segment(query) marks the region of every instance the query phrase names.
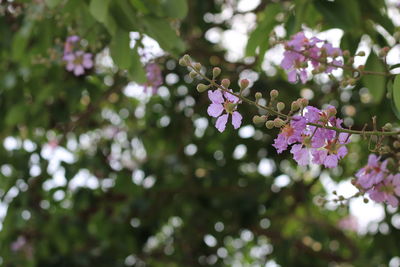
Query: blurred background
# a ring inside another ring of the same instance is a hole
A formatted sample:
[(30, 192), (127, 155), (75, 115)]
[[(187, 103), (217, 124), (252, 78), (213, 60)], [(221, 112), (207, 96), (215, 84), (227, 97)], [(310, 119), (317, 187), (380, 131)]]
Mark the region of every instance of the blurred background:
[[(270, 90), (277, 89), (286, 106), (299, 97), (308, 98), (312, 106), (335, 105), (347, 125), (359, 129), (376, 114), (379, 124), (398, 120), (391, 107), (390, 90), (384, 78), (366, 79), (354, 86), (341, 88), (339, 83), (320, 74), (305, 84), (289, 84), (285, 73), (279, 66), (283, 51), (282, 45), (271, 46), (269, 40), (274, 36), (284, 39), (301, 30), (355, 53), (362, 50), (368, 55), (354, 64), (366, 64), (369, 70), (384, 69), (375, 52), (385, 46), (391, 46), (387, 64), (395, 65), (400, 62), (399, 35), (400, 15), (398, 1), (370, 0), (297, 0), (291, 1), (241, 0), (0, 0), (0, 265), (5, 266), (383, 266), (400, 266), (400, 214), (397, 209), (355, 198), (340, 204), (332, 200), (320, 206), (318, 198), (335, 199), (333, 192), (348, 198), (358, 191), (350, 182), (355, 172), (366, 163), (369, 154), (367, 141), (355, 137), (349, 148), (350, 152), (337, 168), (329, 170), (316, 166), (298, 167), (287, 152), (279, 156), (271, 145), (278, 131), (254, 125), (251, 118), (260, 111), (251, 106), (242, 105), (238, 108), (244, 119), (238, 131), (229, 125), (223, 134), (214, 128), (215, 120), (207, 115), (208, 97), (195, 91), (197, 82), (189, 77), (187, 69), (178, 65), (177, 61), (185, 52), (201, 63), (209, 74), (214, 65), (222, 68), (222, 77), (231, 79), (234, 88), (240, 78), (249, 78), (252, 88), (245, 93), (251, 98), (257, 90), (268, 96)], [(80, 51), (89, 55), (84, 59), (70, 51)], [(340, 78), (343, 72), (336, 70), (334, 76)]]

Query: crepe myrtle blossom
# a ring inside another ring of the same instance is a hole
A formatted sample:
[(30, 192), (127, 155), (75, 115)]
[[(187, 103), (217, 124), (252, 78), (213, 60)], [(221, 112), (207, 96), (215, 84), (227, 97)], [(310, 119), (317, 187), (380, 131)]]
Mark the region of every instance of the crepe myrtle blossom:
[(73, 72), (75, 76), (79, 76), (84, 74), (85, 73), (85, 69), (89, 69), (93, 67), (93, 63), (92, 56), (94, 56), (90, 53), (86, 53), (80, 50), (66, 54), (63, 58), (66, 63), (66, 69), (71, 72)]
[(149, 88), (150, 89), (151, 89), (152, 94), (156, 94), (157, 90), (161, 86), (163, 82), (162, 73), (160, 68), (158, 64), (154, 63), (148, 63), (146, 66), (146, 75), (147, 81), (144, 85), (144, 91), (147, 92)]
[(340, 128), (343, 120), (336, 118), (336, 110), (333, 106), (329, 106), (323, 111), (311, 106), (307, 106), (304, 110), (304, 114), (292, 117), (291, 121), (283, 127), (275, 140), (273, 145), (280, 154), (292, 144), (290, 151), (294, 159), (298, 164), (303, 166), (307, 165), (311, 162), (317, 164), (323, 165), (328, 168), (333, 168), (337, 166), (340, 159), (342, 159), (348, 152), (345, 145), (350, 142), (349, 135), (345, 133), (337, 134), (335, 131), (319, 127), (308, 125), (310, 123), (319, 124), (322, 126), (334, 126)]
[(398, 197), (400, 197), (400, 174), (396, 174), (396, 175), (391, 174), (384, 178), (384, 180), (367, 191), (368, 194), (371, 199), (377, 202), (383, 202), (390, 205), (394, 207), (398, 207), (399, 203)]
[(210, 90), (208, 92), (208, 96), (211, 102), (207, 110), (208, 114), (213, 117), (217, 118), (215, 126), (219, 132), (223, 132), (225, 130), (228, 120), (230, 114), (232, 118), (231, 122), (235, 130), (236, 129), (239, 128), (241, 124), (242, 118), (241, 114), (236, 110), (239, 103), (239, 98), (227, 92), (223, 92), (219, 89), (214, 91)]
[[(292, 36), (292, 39), (285, 43), (285, 51), (280, 66), (288, 72), (288, 81), (292, 83), (297, 83), (298, 77), (303, 84), (307, 82), (308, 78), (308, 74), (307, 69), (310, 63), (313, 70), (317, 71), (317, 73), (330, 73), (338, 67), (343, 65), (342, 61), (335, 58), (342, 56), (341, 48), (334, 48), (331, 44), (319, 39), (315, 37), (309, 38), (306, 37), (304, 32), (300, 32)], [(327, 62), (326, 66), (320, 62)]]
[(389, 172), (387, 168), (387, 164), (388, 162), (389, 161), (385, 160), (381, 162), (379, 157), (374, 154), (370, 154), (369, 156), (367, 165), (360, 169), (356, 174), (357, 182), (363, 189), (367, 190), (371, 188), (373, 186), (378, 184), (382, 182), (385, 177)]

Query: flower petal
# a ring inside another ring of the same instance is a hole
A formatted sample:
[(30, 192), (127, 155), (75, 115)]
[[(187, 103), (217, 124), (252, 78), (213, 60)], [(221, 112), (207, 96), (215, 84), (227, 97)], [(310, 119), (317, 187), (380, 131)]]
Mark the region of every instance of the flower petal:
[(240, 127), (242, 120), (242, 116), (239, 112), (235, 111), (232, 114), (232, 124), (234, 127), (234, 129), (236, 129)]
[(224, 99), (221, 91), (219, 90), (214, 90), (216, 91), (209, 90), (208, 92), (208, 96), (211, 102), (212, 101), (214, 103), (220, 104), (224, 103)]
[(224, 108), (222, 104), (212, 103), (211, 103), (208, 108), (207, 111), (208, 115), (209, 115), (213, 117), (218, 117), (223, 112)]
[(215, 125), (218, 130), (218, 131), (223, 132), (225, 130), (227, 121), (228, 119), (228, 114), (223, 114), (225, 115), (220, 116), (217, 120)]

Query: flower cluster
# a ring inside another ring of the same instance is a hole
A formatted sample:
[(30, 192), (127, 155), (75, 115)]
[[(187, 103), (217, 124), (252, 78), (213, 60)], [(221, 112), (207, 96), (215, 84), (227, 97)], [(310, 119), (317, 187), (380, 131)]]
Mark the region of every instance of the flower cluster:
[(79, 76), (85, 74), (85, 69), (89, 69), (93, 67), (93, 62), (92, 57), (94, 56), (90, 53), (86, 53), (80, 49), (78, 44), (80, 39), (79, 36), (73, 35), (74, 36), (69, 36), (65, 42), (64, 47), (64, 52), (63, 59), (66, 63), (66, 69), (71, 72), (73, 72), (75, 76)]
[(398, 197), (400, 197), (400, 174), (391, 174), (387, 168), (388, 160), (381, 161), (380, 158), (373, 154), (369, 155), (369, 156), (367, 165), (360, 169), (355, 175), (357, 179), (356, 184), (360, 189), (368, 194), (371, 199), (377, 202), (384, 202), (394, 207), (398, 206), (399, 202)]
[(241, 114), (236, 110), (239, 102), (239, 98), (225, 91), (218, 89), (214, 91), (210, 90), (208, 92), (208, 96), (211, 102), (207, 110), (208, 114), (213, 117), (217, 118), (215, 126), (221, 132), (225, 131), (227, 120), (228, 122), (229, 115), (232, 115), (232, 124), (235, 129), (239, 128), (241, 124), (242, 118)]
[(147, 92), (149, 88), (150, 89), (151, 89), (152, 94), (156, 94), (158, 88), (162, 85), (163, 81), (162, 74), (161, 70), (158, 64), (154, 63), (148, 63), (146, 66), (146, 74), (147, 82), (143, 85), (144, 87), (144, 91)]
[(304, 32), (299, 32), (293, 36), (291, 40), (285, 42), (285, 50), (283, 59), (281, 63), (282, 68), (288, 71), (288, 78), (289, 82), (296, 83), (299, 77), (302, 83), (307, 83), (308, 75), (307, 69), (310, 61), (314, 73), (330, 73), (338, 67), (343, 66), (343, 62), (337, 58), (343, 54), (340, 48), (334, 48), (331, 44), (319, 39), (315, 37), (310, 38), (310, 39), (305, 36)]
[(273, 145), (277, 149), (277, 153), (281, 153), (291, 145), (292, 146), (290, 151), (293, 155), (294, 160), (300, 165), (308, 165), (310, 162), (323, 165), (328, 168), (332, 168), (337, 166), (339, 160), (347, 154), (347, 149), (345, 145), (349, 142), (349, 134), (343, 133), (337, 134), (336, 131), (311, 125), (332, 126), (341, 128), (342, 120), (336, 117), (336, 111), (335, 107), (331, 106), (324, 110), (320, 110), (311, 106), (306, 106), (303, 111), (303, 115), (297, 115), (292, 117), (289, 123), (283, 126)]

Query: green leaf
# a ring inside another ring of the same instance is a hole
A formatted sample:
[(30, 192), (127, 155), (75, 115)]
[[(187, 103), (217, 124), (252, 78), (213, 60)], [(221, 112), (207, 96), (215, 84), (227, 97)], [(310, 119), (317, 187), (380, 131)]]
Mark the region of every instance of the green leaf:
[(60, 4), (61, 0), (45, 0), (45, 4), (50, 8), (54, 8), (58, 5)]
[(105, 23), (107, 19), (108, 9), (110, 1), (111, 0), (91, 0), (89, 8), (90, 12), (94, 18), (100, 22)]
[[(365, 75), (362, 79), (362, 80), (364, 84), (369, 90), (372, 96), (372, 99), (373, 103), (377, 104), (381, 102), (384, 95), (385, 95), (386, 90), (386, 79), (384, 76), (374, 75)], [(385, 72), (385, 68), (384, 65), (375, 53), (371, 52), (371, 53), (368, 58), (366, 65), (365, 64), (365, 69), (369, 71), (381, 72)]]
[(112, 41), (110, 45), (111, 55), (115, 63), (119, 68), (123, 69), (127, 69), (131, 66), (131, 61), (129, 56), (131, 52), (131, 50), (129, 46), (130, 40), (129, 36), (129, 32), (119, 29), (117, 29), (116, 33), (113, 37)]
[(393, 85), (393, 93), (392, 93), (394, 105), (397, 112), (395, 112), (396, 115), (400, 113), (400, 75), (396, 75)]
[(281, 4), (271, 4), (266, 7), (264, 11), (261, 15), (261, 19), (258, 25), (250, 35), (246, 46), (245, 51), (246, 56), (255, 56), (257, 48), (259, 48), (258, 53), (260, 57), (259, 61), (261, 62), (268, 47), (269, 38), (269, 34), (273, 29), (277, 22), (275, 18), (277, 14), (281, 11)]
[(151, 16), (144, 16), (142, 21), (146, 30), (145, 32), (151, 37), (155, 39), (159, 44), (162, 48), (176, 55), (180, 54), (184, 51), (185, 47), (183, 42), (177, 35), (175, 31), (171, 27), (168, 21), (158, 18)]
[(129, 77), (136, 82), (142, 84), (146, 82), (147, 81), (145, 69), (144, 69), (142, 64), (140, 60), (140, 57), (137, 51), (137, 49), (133, 49), (131, 53), (131, 58), (132, 62), (128, 72), (129, 73)]
[(130, 2), (132, 5), (134, 7), (139, 11), (143, 13), (144, 14), (148, 14), (149, 12), (148, 8), (145, 5), (141, 0), (130, 0)]
[(164, 11), (165, 15), (171, 18), (181, 19), (185, 18), (188, 12), (188, 8), (187, 1), (185, 0), (164, 0), (163, 3)]

